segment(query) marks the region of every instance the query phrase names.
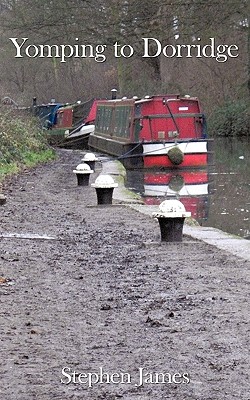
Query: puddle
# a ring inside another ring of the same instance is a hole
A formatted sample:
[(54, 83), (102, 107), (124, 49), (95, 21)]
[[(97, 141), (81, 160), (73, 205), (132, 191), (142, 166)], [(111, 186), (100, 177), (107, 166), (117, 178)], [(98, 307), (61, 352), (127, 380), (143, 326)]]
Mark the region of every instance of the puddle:
[(29, 233), (0, 233), (0, 237), (3, 238), (13, 238), (22, 239), (39, 240), (59, 240), (55, 237), (46, 235), (41, 235)]

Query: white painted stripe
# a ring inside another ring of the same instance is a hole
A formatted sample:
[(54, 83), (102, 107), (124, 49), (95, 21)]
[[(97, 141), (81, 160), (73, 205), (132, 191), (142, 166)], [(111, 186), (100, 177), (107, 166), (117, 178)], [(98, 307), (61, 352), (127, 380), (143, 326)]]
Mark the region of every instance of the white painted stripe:
[[(166, 155), (169, 149), (175, 147), (175, 144), (171, 143), (144, 143), (143, 146), (143, 154), (146, 155)], [(193, 154), (200, 153), (207, 153), (207, 141), (201, 141), (199, 142), (186, 142), (178, 143), (178, 146), (183, 153), (186, 154), (195, 153)]]
[(208, 183), (204, 183), (206, 184), (188, 185), (184, 185), (181, 189), (180, 191), (175, 191), (171, 189), (170, 189), (168, 185), (144, 185), (144, 195), (149, 196), (174, 196), (177, 194), (181, 196), (196, 196), (207, 195), (208, 193)]

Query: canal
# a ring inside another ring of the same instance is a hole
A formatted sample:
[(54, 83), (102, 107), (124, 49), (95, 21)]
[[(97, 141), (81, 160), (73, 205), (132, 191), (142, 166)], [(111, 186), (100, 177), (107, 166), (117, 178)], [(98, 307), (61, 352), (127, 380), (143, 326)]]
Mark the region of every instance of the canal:
[(212, 227), (220, 229), (226, 232), (250, 239), (250, 139), (239, 140), (235, 139), (220, 138), (215, 140), (214, 159), (213, 165), (204, 170), (200, 170), (178, 171), (174, 170), (168, 171), (156, 171), (152, 172), (144, 171), (127, 171), (127, 187), (131, 189), (140, 195), (145, 204), (160, 204), (163, 200), (172, 198), (179, 199), (185, 206), (187, 211), (191, 211), (192, 217), (196, 219), (200, 225)]

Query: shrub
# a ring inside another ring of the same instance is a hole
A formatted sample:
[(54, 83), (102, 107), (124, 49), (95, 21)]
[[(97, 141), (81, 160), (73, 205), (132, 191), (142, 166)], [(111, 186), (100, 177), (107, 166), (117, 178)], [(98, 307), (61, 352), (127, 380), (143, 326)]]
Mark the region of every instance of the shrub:
[(25, 114), (22, 115), (16, 111), (12, 110), (5, 110), (0, 108), (0, 173), (5, 174), (9, 172), (16, 171), (23, 165), (31, 165), (30, 160), (33, 159), (34, 161), (33, 165), (39, 162), (54, 158), (54, 151), (49, 148), (44, 130), (38, 129), (37, 120), (32, 117)]
[(215, 136), (239, 136), (250, 136), (250, 107), (247, 101), (241, 101), (235, 101), (229, 102), (224, 105), (216, 110), (212, 113), (208, 120), (208, 127), (210, 135)]

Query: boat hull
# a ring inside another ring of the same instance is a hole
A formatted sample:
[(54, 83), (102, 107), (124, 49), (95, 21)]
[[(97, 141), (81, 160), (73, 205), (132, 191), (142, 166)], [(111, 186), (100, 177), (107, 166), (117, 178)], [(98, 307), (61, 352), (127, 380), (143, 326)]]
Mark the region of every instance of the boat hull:
[[(132, 143), (119, 141), (114, 139), (108, 138), (94, 134), (91, 134), (89, 138), (89, 147), (94, 150), (115, 156), (122, 162), (126, 169), (143, 168), (147, 169), (158, 168), (174, 168), (178, 169), (185, 168), (200, 168), (205, 167), (212, 162), (212, 149), (213, 141), (205, 139), (195, 140), (186, 140), (178, 142), (145, 142), (141, 143), (137, 142)], [(169, 150), (177, 145), (183, 155), (183, 161), (177, 165), (173, 163), (168, 154)]]
[(46, 136), (49, 144), (52, 145), (57, 146), (64, 142), (65, 136), (65, 129), (55, 128), (57, 129), (51, 129), (44, 131), (46, 132)]
[(138, 143), (129, 143), (111, 139), (112, 138), (107, 138), (93, 134), (91, 134), (89, 138), (89, 147), (90, 149), (117, 157), (122, 163), (126, 169), (144, 168), (143, 158), (142, 154), (143, 150), (142, 144)]
[(78, 149), (88, 148), (88, 142), (90, 134), (94, 131), (95, 126), (92, 124), (88, 124), (90, 125), (85, 125), (80, 128), (81, 129), (75, 130), (74, 130), (66, 134), (65, 135), (64, 144), (63, 142), (64, 147), (76, 149), (80, 148)]
[(87, 125), (77, 130), (62, 128), (54, 128), (47, 131), (47, 139), (50, 145), (61, 146), (67, 148), (79, 149), (88, 148), (88, 142), (90, 133), (94, 131), (94, 125)]

